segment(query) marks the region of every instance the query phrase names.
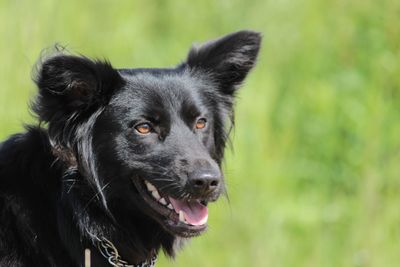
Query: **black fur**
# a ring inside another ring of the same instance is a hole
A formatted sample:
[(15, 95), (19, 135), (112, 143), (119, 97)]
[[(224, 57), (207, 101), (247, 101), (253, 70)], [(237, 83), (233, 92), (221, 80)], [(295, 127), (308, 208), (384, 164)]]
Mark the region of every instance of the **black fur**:
[[(96, 247), (99, 238), (106, 238), (115, 244), (123, 258), (132, 264), (146, 260), (161, 249), (172, 257), (180, 240), (200, 234), (206, 228), (183, 225), (173, 220), (176, 215), (163, 215), (163, 208), (154, 208), (146, 199), (140, 188), (144, 181), (150, 181), (164, 195), (192, 203), (215, 201), (225, 189), (220, 168), (224, 149), (233, 115), (232, 109), (236, 90), (255, 63), (261, 39), (259, 34), (251, 31), (240, 31), (191, 49), (185, 62), (172, 69), (114, 69), (110, 63), (61, 53), (44, 60), (40, 67), (36, 81), (39, 91), (32, 108), (39, 118), (39, 125), (26, 127), (26, 132), (14, 135), (0, 145), (0, 266), (83, 266), (84, 248), (90, 248), (92, 255), (92, 267), (109, 266)], [(207, 126), (197, 128), (196, 123), (199, 118), (205, 118)], [(150, 133), (139, 133), (140, 126), (149, 127)]]

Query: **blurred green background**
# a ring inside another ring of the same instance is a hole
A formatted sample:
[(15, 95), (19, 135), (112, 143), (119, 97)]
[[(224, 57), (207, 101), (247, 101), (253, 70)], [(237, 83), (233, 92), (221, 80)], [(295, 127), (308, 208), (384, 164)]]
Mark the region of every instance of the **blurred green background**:
[(161, 258), (157, 266), (204, 267), (244, 266), (305, 267), (383, 267), (400, 266), (400, 0), (346, 0), (319, 1), (315, 0), (179, 1), (103, 1), (0, 0), (0, 139), (20, 130), (22, 122), (34, 122), (26, 105), (35, 92), (35, 87), (31, 79), (31, 71), (42, 50), (57, 42), (67, 46), (70, 50), (93, 57), (108, 58), (115, 67), (154, 67), (173, 66), (184, 59), (191, 44), (242, 29), (251, 29), (263, 32), (264, 40), (258, 65), (248, 78), (237, 102), (237, 127), (232, 137), (234, 150), (227, 151), (226, 172), (231, 201), (223, 200), (211, 206), (209, 231), (201, 237), (191, 240), (175, 261)]

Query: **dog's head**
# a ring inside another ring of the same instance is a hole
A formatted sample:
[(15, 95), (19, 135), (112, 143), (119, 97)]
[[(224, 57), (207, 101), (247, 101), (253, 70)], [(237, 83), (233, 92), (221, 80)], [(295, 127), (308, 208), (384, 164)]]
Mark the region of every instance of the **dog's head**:
[(223, 175), (220, 168), (224, 149), (233, 115), (232, 111), (236, 90), (255, 63), (260, 44), (260, 34), (249, 31), (240, 31), (191, 49), (185, 62), (172, 69), (115, 69), (107, 62), (95, 61), (82, 57), (60, 54), (45, 60), (41, 67), (37, 80), (39, 95), (33, 107), (41, 121), (48, 123), (49, 136), (55, 153), (70, 169), (78, 171), (97, 193), (102, 207), (107, 210), (112, 203), (124, 202), (124, 216), (139, 217), (144, 215), (150, 217), (173, 235), (188, 237), (197, 235), (206, 229), (208, 214), (207, 203), (216, 200), (225, 189)]

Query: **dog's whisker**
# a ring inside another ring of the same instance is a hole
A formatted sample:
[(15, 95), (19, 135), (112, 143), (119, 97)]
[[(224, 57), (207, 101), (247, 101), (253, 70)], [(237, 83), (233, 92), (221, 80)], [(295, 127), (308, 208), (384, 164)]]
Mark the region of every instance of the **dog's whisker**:
[(64, 179), (61, 181), (66, 182), (76, 182), (79, 180), (75, 179)]
[(101, 192), (98, 192), (95, 194), (93, 196), (87, 203), (84, 207), (83, 210), (86, 210), (94, 199), (96, 199), (100, 194), (104, 193), (105, 188), (109, 186), (111, 183), (111, 181), (110, 181), (107, 183), (102, 187), (101, 186), (101, 190), (100, 188)]
[(172, 190), (176, 190), (180, 189), (180, 186), (175, 184), (169, 184), (162, 186), (158, 189), (161, 191), (166, 190), (168, 189), (172, 191)]
[(67, 191), (67, 193), (68, 195), (74, 186), (75, 186), (76, 182), (77, 181), (73, 181), (73, 182), (69, 187)]
[(157, 177), (155, 178), (151, 178), (151, 180), (164, 181), (169, 181), (173, 182), (174, 180), (168, 177)]

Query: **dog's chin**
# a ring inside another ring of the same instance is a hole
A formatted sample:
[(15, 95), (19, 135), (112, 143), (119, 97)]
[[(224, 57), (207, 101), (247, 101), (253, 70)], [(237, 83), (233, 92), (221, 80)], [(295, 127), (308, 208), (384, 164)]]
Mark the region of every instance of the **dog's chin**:
[(162, 193), (153, 185), (144, 179), (137, 177), (131, 179), (134, 186), (145, 203), (144, 204), (143, 211), (154, 219), (167, 231), (176, 236), (187, 238), (198, 236), (204, 232), (207, 228), (208, 212), (207, 205), (209, 201), (214, 201), (215, 199), (210, 200), (206, 199), (192, 199), (188, 200), (180, 199), (175, 199), (171, 196)]

